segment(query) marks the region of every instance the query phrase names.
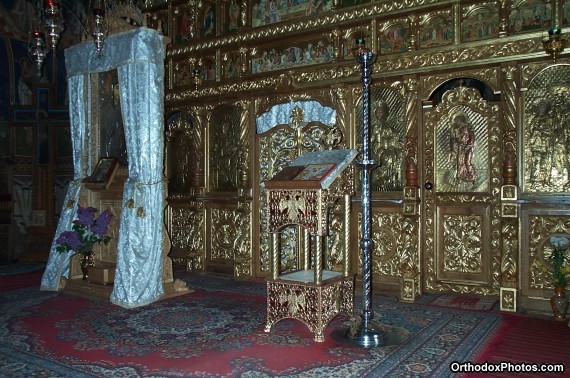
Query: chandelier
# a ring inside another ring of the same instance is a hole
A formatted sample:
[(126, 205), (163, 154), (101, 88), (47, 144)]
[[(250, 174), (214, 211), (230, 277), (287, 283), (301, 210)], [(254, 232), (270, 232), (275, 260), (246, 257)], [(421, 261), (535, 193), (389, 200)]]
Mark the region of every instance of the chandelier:
[[(67, 8), (64, 4), (54, 0), (38, 0), (36, 4), (37, 21), (30, 33), (30, 37), (28, 43), (28, 51), (30, 58), (40, 72), (46, 57), (50, 51), (54, 51), (57, 47), (61, 34), (65, 28), (65, 23), (63, 15), (63, 7), (67, 9), (66, 16), (68, 14), (76, 20), (83, 30), (84, 34), (88, 36), (88, 29), (72, 10)], [(106, 18), (106, 9), (111, 8), (106, 0), (96, 0), (90, 6), (92, 13), (91, 35), (95, 44), (97, 56), (101, 56), (104, 43), (108, 33), (108, 24)]]

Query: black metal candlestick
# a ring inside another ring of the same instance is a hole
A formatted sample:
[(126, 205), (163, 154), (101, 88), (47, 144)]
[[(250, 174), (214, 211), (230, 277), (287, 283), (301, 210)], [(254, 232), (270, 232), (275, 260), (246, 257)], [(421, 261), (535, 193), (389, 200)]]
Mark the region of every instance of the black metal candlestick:
[(362, 207), (362, 237), (361, 242), (363, 273), (363, 309), (360, 322), (350, 327), (346, 334), (346, 338), (356, 345), (367, 348), (380, 346), (384, 339), (382, 331), (372, 321), (374, 315), (372, 307), (371, 290), (371, 254), (374, 247), (374, 243), (371, 237), (371, 206), (370, 199), (371, 195), (370, 182), (371, 171), (379, 165), (370, 159), (369, 108), (371, 64), (375, 56), (364, 45), (364, 40), (358, 39), (354, 50), (354, 54), (361, 67), (363, 87), (363, 149), (362, 160), (356, 164), (362, 173), (361, 203)]

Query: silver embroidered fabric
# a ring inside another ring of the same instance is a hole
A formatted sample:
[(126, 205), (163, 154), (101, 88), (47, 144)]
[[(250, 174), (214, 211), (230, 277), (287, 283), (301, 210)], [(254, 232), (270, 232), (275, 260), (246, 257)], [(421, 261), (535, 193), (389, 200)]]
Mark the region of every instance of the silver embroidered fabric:
[(79, 197), (82, 185), (83, 169), (83, 152), (85, 147), (86, 137), (86, 116), (88, 112), (85, 106), (86, 102), (83, 99), (84, 88), (86, 81), (83, 75), (69, 78), (68, 83), (68, 93), (70, 100), (70, 126), (73, 154), (74, 176), (74, 180), (69, 184), (59, 222), (57, 226), (54, 239), (51, 245), (50, 252), (44, 273), (42, 277), (40, 290), (49, 291), (57, 291), (59, 287), (61, 276), (69, 278), (70, 260), (72, 253), (61, 253), (56, 250), (57, 245), (55, 241), (62, 232), (67, 230), (71, 230), (72, 223), (76, 216)]
[[(91, 146), (86, 124), (91, 121), (91, 109), (85, 109), (85, 104), (90, 104), (92, 93), (82, 85), (76, 84), (84, 75), (118, 69), (122, 114), (127, 144), (129, 178), (125, 182), (118, 240), (117, 264), (111, 302), (126, 308), (142, 306), (153, 302), (163, 295), (162, 272), (163, 186), (163, 144), (164, 48), (163, 37), (155, 30), (142, 27), (127, 32), (109, 36), (105, 42), (102, 55), (98, 56), (92, 41), (69, 47), (65, 52), (67, 73), (69, 80), (70, 117), (74, 147), (74, 164), (75, 178), (80, 180), (82, 173), (81, 157), (85, 144)], [(49, 261), (42, 282), (42, 288), (46, 290), (57, 290), (60, 277), (69, 273), (69, 256), (57, 254), (52, 244)], [(64, 209), (56, 234), (56, 239), (62, 231), (71, 229), (71, 222), (76, 217), (77, 203), (82, 186), (80, 181), (74, 181), (66, 197), (76, 200), (73, 209)], [(133, 208), (125, 205), (132, 199), (134, 203)], [(92, 163), (88, 162), (90, 172)]]

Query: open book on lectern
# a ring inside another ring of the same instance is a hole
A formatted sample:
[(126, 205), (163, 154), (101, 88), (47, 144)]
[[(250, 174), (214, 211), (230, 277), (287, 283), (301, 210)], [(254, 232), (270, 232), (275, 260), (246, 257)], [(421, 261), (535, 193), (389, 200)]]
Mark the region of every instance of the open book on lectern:
[(287, 166), (273, 176), (270, 180), (266, 181), (265, 186), (268, 189), (327, 189), (352, 162), (358, 153), (355, 149), (337, 149), (335, 150), (328, 150), (305, 153), (297, 158)]

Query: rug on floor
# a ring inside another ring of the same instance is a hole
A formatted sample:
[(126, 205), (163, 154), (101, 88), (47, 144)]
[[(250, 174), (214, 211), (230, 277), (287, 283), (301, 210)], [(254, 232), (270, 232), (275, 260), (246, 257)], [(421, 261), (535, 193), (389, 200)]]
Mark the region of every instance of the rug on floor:
[(90, 300), (61, 293), (41, 292), (36, 288), (26, 288), (0, 293), (0, 376), (13, 377), (47, 376), (84, 377), (272, 377), (276, 376), (297, 377), (404, 377), (411, 376), (424, 377), (450, 375), (449, 366), (452, 361), (468, 361), (475, 358), (501, 321), (499, 314), (428, 306), (374, 298), (375, 321), (391, 329), (404, 330), (408, 338), (403, 343), (366, 349), (335, 339), (332, 335), (348, 329), (350, 318), (338, 315), (325, 330), (325, 342), (315, 342), (307, 327), (297, 320), (283, 320), (275, 324), (270, 332), (265, 333), (266, 296), (222, 291), (208, 291), (197, 289), (192, 293), (156, 302), (139, 308), (125, 309), (103, 301)]
[[(558, 365), (558, 368), (564, 368), (564, 371), (540, 373), (521, 369), (521, 366), (511, 367), (510, 375), (505, 372), (484, 372), (485, 377), (494, 377), (499, 378), (507, 376), (514, 376), (518, 378), (531, 378), (565, 376), (569, 376), (570, 362), (570, 331), (566, 321), (557, 321), (549, 317), (538, 317), (515, 313), (503, 313), (502, 325), (473, 362), (481, 364), (503, 364), (508, 361), (511, 365), (524, 363), (528, 369), (532, 369), (531, 364), (541, 365), (550, 364), (549, 368), (555, 368), (551, 365)], [(476, 378), (481, 377), (481, 373), (462, 374), (462, 377)]]
[(462, 309), (466, 310), (487, 311), (493, 310), (498, 303), (498, 299), (491, 297), (480, 297), (452, 294), (441, 294), (429, 302), (430, 305), (437, 306)]

